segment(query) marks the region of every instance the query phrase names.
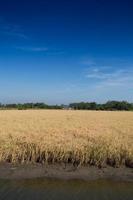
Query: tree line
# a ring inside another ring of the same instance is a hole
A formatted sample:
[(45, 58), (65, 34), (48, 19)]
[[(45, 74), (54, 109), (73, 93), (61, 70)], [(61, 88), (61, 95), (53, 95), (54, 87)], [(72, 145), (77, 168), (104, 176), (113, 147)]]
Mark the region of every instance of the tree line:
[(0, 109), (16, 109), (20, 110), (33, 109), (61, 109), (63, 108), (59, 105), (48, 105), (44, 103), (22, 103), (24, 104), (20, 103), (18, 104), (0, 104)]
[(128, 111), (133, 110), (133, 103), (130, 103), (126, 101), (107, 101), (106, 103), (100, 104), (99, 104), (95, 102), (87, 102), (71, 103), (68, 105), (50, 105), (43, 103), (27, 103), (9, 104), (1, 104), (0, 102), (0, 109), (16, 109), (20, 110), (33, 109), (65, 109), (82, 110), (107, 110), (111, 111), (116, 110), (126, 110)]
[(133, 103), (130, 103), (126, 101), (107, 101), (106, 103), (100, 104), (99, 104), (95, 102), (84, 102), (76, 103), (72, 103), (68, 106), (70, 106), (70, 108), (77, 110), (111, 110), (109, 111), (118, 110), (133, 110)]

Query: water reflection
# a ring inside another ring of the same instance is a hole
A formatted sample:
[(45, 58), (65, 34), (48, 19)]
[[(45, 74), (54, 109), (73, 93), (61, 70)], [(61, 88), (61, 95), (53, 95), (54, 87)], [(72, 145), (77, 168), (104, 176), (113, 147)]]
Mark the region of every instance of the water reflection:
[(0, 200), (31, 200), (29, 199), (36, 200), (82, 200), (132, 200), (133, 198), (133, 183), (114, 182), (108, 181), (95, 181), (89, 182), (74, 180), (76, 181), (65, 181), (49, 179), (35, 179), (33, 180), (14, 180), (10, 181), (4, 180), (0, 180)]

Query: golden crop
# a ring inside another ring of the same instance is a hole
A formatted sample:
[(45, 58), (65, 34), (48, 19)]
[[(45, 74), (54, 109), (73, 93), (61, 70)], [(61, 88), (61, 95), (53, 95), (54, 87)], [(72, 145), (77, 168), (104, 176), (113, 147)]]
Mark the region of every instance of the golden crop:
[(0, 161), (3, 162), (3, 161), (15, 163), (27, 163), (31, 162), (50, 163), (71, 163), (75, 165), (82, 165), (87, 164), (101, 167), (107, 165), (116, 166), (125, 165), (133, 168), (133, 112), (93, 111), (84, 111), (62, 110), (27, 110), (23, 111), (11, 110), (5, 111), (0, 110)]

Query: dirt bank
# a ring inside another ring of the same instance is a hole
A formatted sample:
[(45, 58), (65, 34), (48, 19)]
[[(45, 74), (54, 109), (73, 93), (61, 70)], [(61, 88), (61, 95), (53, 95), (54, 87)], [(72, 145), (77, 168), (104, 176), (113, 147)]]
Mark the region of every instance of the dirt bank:
[(54, 178), (68, 180), (73, 179), (86, 180), (90, 180), (107, 179), (117, 181), (128, 181), (133, 182), (133, 169), (124, 167), (118, 168), (108, 167), (100, 169), (99, 169), (95, 167), (84, 166), (76, 168), (71, 165), (64, 166), (62, 165), (57, 164), (51, 165), (31, 164), (25, 165), (15, 165), (8, 163), (1, 163), (0, 166), (0, 179), (22, 179), (41, 178)]

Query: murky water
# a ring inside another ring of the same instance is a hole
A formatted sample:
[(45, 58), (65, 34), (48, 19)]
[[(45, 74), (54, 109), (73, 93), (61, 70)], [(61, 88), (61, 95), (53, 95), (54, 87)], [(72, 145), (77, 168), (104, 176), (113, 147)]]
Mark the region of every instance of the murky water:
[(48, 179), (35, 179), (33, 180), (16, 180), (18, 181), (13, 180), (9, 181), (5, 180), (0, 180), (0, 200), (31, 200), (29, 199), (36, 200), (133, 200), (133, 183), (114, 182), (108, 181), (93, 181), (89, 182), (74, 180), (76, 181), (67, 181)]

